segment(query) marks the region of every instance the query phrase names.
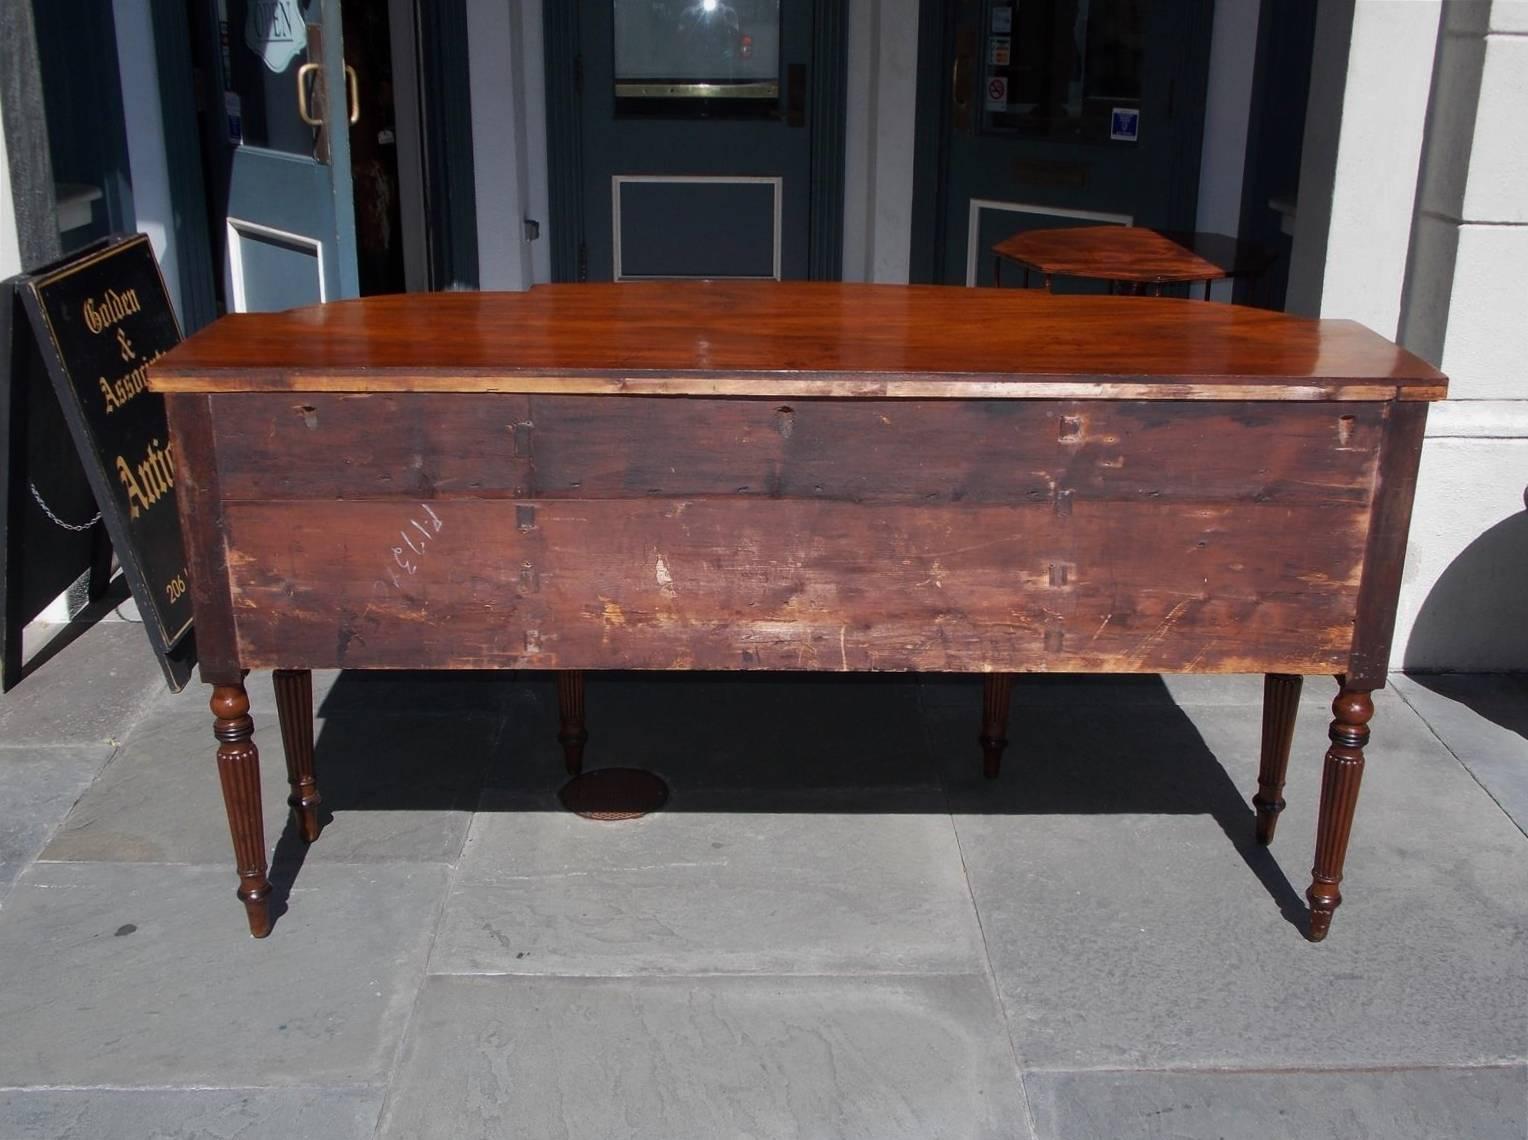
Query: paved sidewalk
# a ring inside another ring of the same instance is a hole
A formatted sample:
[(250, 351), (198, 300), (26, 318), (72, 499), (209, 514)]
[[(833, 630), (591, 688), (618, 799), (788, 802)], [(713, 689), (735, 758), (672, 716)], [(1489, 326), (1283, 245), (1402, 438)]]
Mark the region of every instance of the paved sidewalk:
[(1278, 839), (1267, 851), (1252, 843), (1260, 678), (1028, 678), (1016, 686), (1006, 772), (996, 783), (980, 779), (977, 681), (934, 677), (590, 677), (588, 763), (651, 766), (671, 782), (670, 807), (637, 823), (594, 824), (559, 811), (555, 697), (547, 677), (318, 675), (318, 780), (332, 819), (310, 850), (286, 828), (284, 771), (268, 673), (250, 677), (280, 918), (263, 943), (246, 936), (215, 771), (205, 688), (167, 695), (137, 625), (92, 626), (0, 703), (0, 1138), (655, 1138), (1328, 1138), (1522, 1140), (1528, 1133), (1528, 684), (1522, 677), (1397, 678), (1378, 698), (1340, 912), (1324, 945), (1300, 937), (1332, 681), (1308, 678)]

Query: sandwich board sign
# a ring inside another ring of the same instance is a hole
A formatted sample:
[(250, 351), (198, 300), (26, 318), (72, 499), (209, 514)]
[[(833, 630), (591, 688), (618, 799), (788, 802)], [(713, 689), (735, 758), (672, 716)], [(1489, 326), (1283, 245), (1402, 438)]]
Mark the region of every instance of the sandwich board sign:
[(185, 684), (195, 659), (192, 611), (176, 498), (173, 451), (162, 397), (146, 388), (147, 367), (182, 338), (149, 238), (140, 234), (99, 243), (71, 258), (13, 280), (103, 522), (170, 688), (178, 692)]

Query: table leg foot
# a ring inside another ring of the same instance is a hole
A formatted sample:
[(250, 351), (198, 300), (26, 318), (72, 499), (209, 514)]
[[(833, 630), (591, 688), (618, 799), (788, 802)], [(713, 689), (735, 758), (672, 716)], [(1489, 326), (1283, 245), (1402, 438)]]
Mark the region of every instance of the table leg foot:
[(1002, 755), (1007, 745), (1006, 731), (1009, 715), (1011, 688), (1014, 675), (1005, 673), (992, 673), (984, 676), (982, 729), (979, 741), (983, 750), (983, 773), (986, 778), (995, 778), (1000, 774)]
[(1329, 730), (1331, 744), (1325, 757), (1312, 883), (1306, 894), (1310, 905), (1309, 940), (1318, 942), (1326, 938), (1334, 912), (1343, 900), (1339, 888), (1365, 760), (1363, 750), (1370, 736), (1368, 723), (1374, 713), (1370, 692), (1348, 689), (1345, 682), (1332, 706), (1334, 717)]
[(584, 673), (577, 670), (563, 670), (556, 673), (560, 720), (559, 741), (562, 745), (566, 769), (569, 775), (577, 775), (582, 771), (583, 753), (588, 737), (584, 721)]
[(299, 834), (304, 842), (312, 843), (320, 834), (319, 808), (323, 799), (316, 785), (313, 763), (314, 744), (311, 671), (276, 669), (273, 675), (278, 714), (291, 792), (288, 801)]
[(1302, 681), (1299, 675), (1267, 674), (1265, 678), (1261, 751), (1258, 790), (1252, 798), (1256, 813), (1256, 836), (1259, 843), (1266, 845), (1272, 842), (1279, 814), (1287, 806), (1282, 794), (1284, 788)]
[(264, 829), (260, 797), (259, 754), (253, 740), (253, 722), (249, 714), (249, 700), (243, 684), (215, 685), (210, 705), (214, 718), (214, 735), (219, 742), (216, 757), (230, 829), (239, 879), (237, 894), (245, 906), (251, 934), (259, 939), (270, 933), (269, 894)]

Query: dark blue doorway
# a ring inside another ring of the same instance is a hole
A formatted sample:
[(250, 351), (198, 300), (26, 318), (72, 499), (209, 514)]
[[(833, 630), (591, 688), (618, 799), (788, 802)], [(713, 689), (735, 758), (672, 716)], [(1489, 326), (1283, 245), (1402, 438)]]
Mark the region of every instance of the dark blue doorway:
[[(918, 161), (914, 214), (913, 279), (971, 285), (993, 285), (992, 245), (1025, 229), (1118, 224), (1180, 230), (1194, 229), (1213, 5), (1203, 0), (924, 0), (920, 15)], [(1088, 282), (1058, 281), (1057, 290), (1090, 288)]]
[(554, 277), (559, 280), (626, 280), (682, 277), (837, 278), (841, 264), (845, 0), (551, 0), (545, 10)]

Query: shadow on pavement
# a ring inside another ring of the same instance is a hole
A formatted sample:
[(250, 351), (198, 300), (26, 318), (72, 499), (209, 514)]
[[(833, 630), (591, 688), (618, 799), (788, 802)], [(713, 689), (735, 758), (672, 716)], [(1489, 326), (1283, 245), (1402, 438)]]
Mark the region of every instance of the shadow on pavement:
[[(1270, 853), (1255, 841), (1250, 791), (1238, 788), (1158, 677), (1025, 677), (1016, 684), (1004, 774), (997, 780), (982, 779), (979, 735), (980, 677), (883, 674), (591, 673), (587, 685), (589, 743), (585, 767), (634, 766), (657, 771), (671, 786), (666, 810), (744, 813), (1095, 814), (1191, 814), (1211, 816), (1291, 924), (1304, 926), (1307, 908)], [(551, 674), (342, 672), (320, 707), (314, 762), (326, 824), (349, 811), (474, 810), (484, 789), (493, 788), (523, 810), (561, 811), (555, 793), (565, 781)], [(273, 915), (280, 916), (307, 852), (289, 819), (272, 860)], [(504, 717), (493, 756), (451, 745), (449, 726), (455, 718)], [(1201, 715), (1248, 715), (1245, 707), (1202, 710)]]

